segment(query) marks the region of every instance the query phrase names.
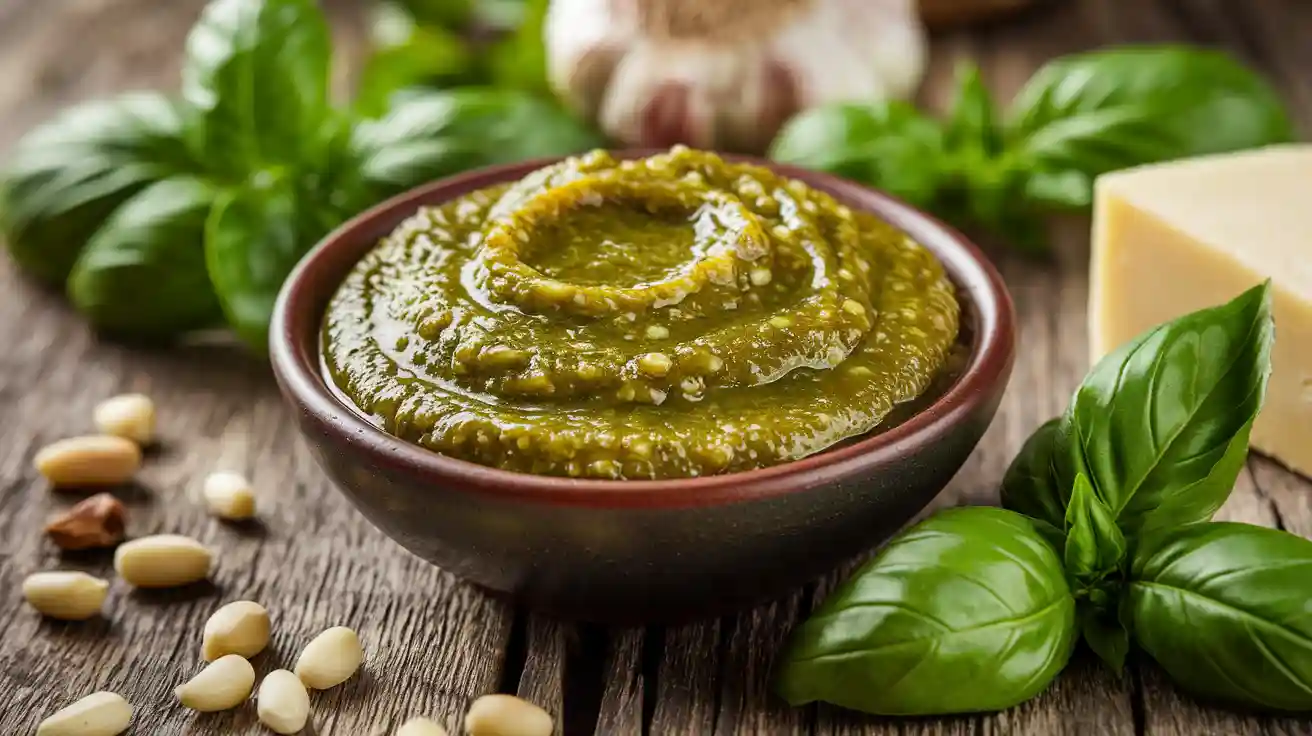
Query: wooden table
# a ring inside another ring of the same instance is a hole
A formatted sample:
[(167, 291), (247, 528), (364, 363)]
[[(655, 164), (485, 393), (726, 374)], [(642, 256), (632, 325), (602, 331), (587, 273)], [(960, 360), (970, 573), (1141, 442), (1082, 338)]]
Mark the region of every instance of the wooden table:
[[(175, 705), (171, 689), (197, 670), (201, 625), (220, 602), (242, 598), (261, 600), (276, 617), (274, 644), (255, 661), (260, 672), (288, 664), (308, 637), (329, 625), (350, 624), (362, 634), (368, 659), (360, 677), (314, 698), (313, 732), (338, 736), (389, 734), (409, 715), (430, 714), (455, 726), (472, 696), (495, 691), (518, 693), (552, 710), (567, 734), (1310, 734), (1312, 719), (1258, 717), (1210, 707), (1179, 694), (1153, 665), (1138, 661), (1118, 680), (1082, 651), (1046, 694), (1006, 713), (945, 719), (873, 720), (826, 707), (788, 708), (769, 694), (768, 677), (773, 655), (788, 630), (834, 582), (832, 578), (742, 615), (675, 627), (619, 629), (554, 622), (498, 603), (410, 555), (370, 526), (329, 484), (301, 443), (263, 362), (224, 347), (143, 350), (98, 341), (61, 300), (24, 282), (6, 261), (0, 267), (0, 649), (0, 734), (31, 734), (42, 715), (98, 688), (118, 690), (138, 707), (133, 734), (261, 734), (251, 708), (200, 717)], [(45, 622), (21, 601), (18, 584), (30, 572), (58, 567), (109, 573), (108, 555), (60, 556), (39, 531), (45, 518), (73, 500), (50, 492), (31, 469), (31, 457), (42, 443), (86, 431), (94, 402), (125, 389), (149, 392), (161, 407), (164, 444), (127, 494), (131, 535), (172, 532), (194, 535), (220, 551), (212, 586), (180, 593), (141, 594), (115, 583), (104, 618), (74, 625)], [(1182, 40), (1225, 46), (1268, 72), (1298, 111), (1306, 134), (1312, 121), (1312, 6), (1305, 0), (1071, 0), (1013, 22), (937, 39), (925, 102), (942, 107), (956, 59), (975, 57), (1005, 100), (1042, 60), (1057, 54), (1112, 43)], [(202, 0), (0, 0), (0, 151), (63, 105), (128, 88), (176, 85), (179, 51)], [(996, 251), (1020, 311), (1020, 350), (1012, 385), (990, 432), (938, 503), (988, 503), (1011, 456), (1034, 427), (1059, 411), (1086, 368), (1087, 221), (1053, 225), (1061, 247), (1052, 263), (1030, 262)], [(1312, 485), (1257, 457), (1251, 461), (1223, 515), (1312, 536)], [(216, 467), (248, 472), (262, 493), (260, 525), (238, 529), (209, 519), (196, 501), (200, 478)], [(330, 5), (344, 70), (362, 53), (360, 9), (339, 1)]]

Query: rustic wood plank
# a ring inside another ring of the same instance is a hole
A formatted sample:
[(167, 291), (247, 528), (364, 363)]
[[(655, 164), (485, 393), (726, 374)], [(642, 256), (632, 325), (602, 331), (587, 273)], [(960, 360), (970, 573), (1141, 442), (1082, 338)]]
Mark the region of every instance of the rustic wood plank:
[(655, 734), (708, 734), (714, 731), (717, 706), (718, 681), (721, 672), (723, 653), (720, 645), (722, 622), (719, 618), (706, 621), (668, 628), (665, 632), (662, 658), (659, 666), (655, 709), (650, 729)]
[(719, 705), (714, 732), (717, 736), (751, 733), (766, 733), (792, 736), (809, 733), (808, 710), (789, 707), (771, 693), (771, 677), (775, 656), (782, 648), (788, 634), (797, 622), (801, 598), (800, 594), (754, 609), (739, 616), (731, 623), (724, 654), (723, 675), (720, 679)]
[(613, 734), (617, 736), (638, 736), (644, 732), (644, 695), (647, 678), (643, 671), (644, 630), (639, 628), (615, 629), (610, 633), (604, 668), (604, 686), (596, 730), (596, 734)]
[(564, 686), (566, 674), (567, 638), (576, 636), (571, 625), (536, 615), (529, 616), (525, 660), (516, 693), (520, 697), (541, 706), (555, 717), (555, 734), (563, 733), (564, 695)]

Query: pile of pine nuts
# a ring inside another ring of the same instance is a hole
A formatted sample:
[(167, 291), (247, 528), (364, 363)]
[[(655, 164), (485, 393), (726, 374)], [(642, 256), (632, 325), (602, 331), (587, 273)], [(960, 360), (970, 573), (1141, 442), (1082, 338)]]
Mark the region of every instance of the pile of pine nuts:
[[(63, 439), (40, 449), (33, 460), (37, 471), (56, 487), (112, 486), (130, 481), (142, 464), (142, 448), (155, 440), (155, 405), (141, 393), (110, 398), (96, 406), (92, 419), (100, 434)], [(256, 601), (233, 601), (214, 611), (204, 626), (200, 650), (205, 667), (173, 691), (181, 705), (203, 713), (238, 708), (250, 698), (258, 676), (249, 660), (267, 648), (272, 630), (269, 612)], [(334, 625), (305, 644), (292, 670), (276, 669), (263, 676), (256, 695), (257, 719), (275, 734), (296, 734), (306, 727), (311, 709), (309, 690), (330, 689), (350, 679), (363, 663), (363, 648), (355, 630)], [(213, 552), (194, 538), (172, 534), (156, 534), (118, 544), (113, 563), (117, 576), (137, 588), (162, 588), (188, 585), (209, 577)], [(86, 620), (99, 613), (108, 594), (110, 582), (78, 571), (39, 571), (26, 577), (21, 590), (29, 605), (47, 617), (70, 621)], [(133, 706), (116, 692), (100, 691), (89, 695), (48, 716), (38, 727), (37, 736), (117, 736), (131, 725)], [(494, 694), (474, 699), (464, 719), (468, 736), (550, 736), (554, 731), (554, 720), (544, 709), (513, 696)], [(201, 493), (208, 513), (229, 520), (249, 519), (255, 514), (255, 493), (242, 475), (225, 471), (211, 474), (205, 481)], [(448, 736), (445, 728), (434, 720), (416, 716), (399, 727), (395, 736)]]

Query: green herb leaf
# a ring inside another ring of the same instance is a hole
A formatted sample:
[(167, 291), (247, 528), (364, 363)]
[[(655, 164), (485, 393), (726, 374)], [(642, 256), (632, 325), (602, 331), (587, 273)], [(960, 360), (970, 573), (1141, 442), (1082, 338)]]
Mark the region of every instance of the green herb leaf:
[(393, 7), (412, 16), (425, 25), (435, 25), (450, 29), (459, 29), (466, 25), (474, 15), (475, 5), (474, 0), (386, 0), (381, 4), (386, 7)]
[(284, 280), (315, 239), (305, 236), (300, 225), (306, 215), (300, 211), (295, 188), (288, 179), (265, 173), (245, 187), (226, 192), (219, 198), (205, 228), (205, 263), (228, 323), (251, 348), (260, 352), (267, 350), (268, 328), (275, 300)]
[(992, 97), (984, 83), (979, 67), (971, 61), (960, 65), (957, 71), (957, 90), (955, 102), (947, 123), (944, 137), (946, 149), (962, 155), (967, 152), (978, 161), (986, 160), (998, 154), (1002, 147), (1002, 137), (996, 119), (996, 110)]
[(183, 71), (183, 96), (197, 112), (192, 141), (204, 160), (217, 172), (229, 180), (242, 181), (252, 172), (273, 164), (315, 161), (323, 144), (322, 129), (329, 112), (330, 41), (326, 21), (314, 0), (215, 0), (208, 5), (188, 37)]
[(519, 91), (466, 88), (441, 92), (420, 93), (397, 98), (392, 109), (379, 120), (362, 122), (355, 128), (349, 145), (372, 197), (386, 197), (425, 182), (470, 168), (535, 158), (561, 156), (586, 151), (604, 144), (601, 138), (554, 104)]
[(944, 168), (944, 143), (942, 127), (903, 101), (865, 104), (853, 103), (834, 104), (811, 109), (791, 119), (774, 140), (769, 156), (774, 160), (832, 173), (879, 188), (918, 206), (928, 206), (933, 202), (941, 184)]
[(146, 187), (170, 175), (195, 172), (199, 167), (190, 155), (182, 138), (183, 121), (175, 102), (153, 93), (132, 93), (113, 100), (88, 103), (67, 110), (53, 120), (33, 130), (20, 141), (0, 176), (0, 233), (17, 263), (36, 277), (50, 284), (62, 284), (88, 241), (119, 206)]
[(1064, 549), (1064, 560), (1067, 572), (1077, 581), (1088, 582), (1099, 580), (1110, 573), (1117, 571), (1125, 559), (1127, 551), (1126, 539), (1117, 524), (1115, 515), (1096, 494), (1087, 476), (1080, 472), (1076, 477), (1065, 518), (1066, 538)]
[(1071, 439), (1066, 448), (1075, 467), (1086, 471), (1099, 495), (1116, 515), (1119, 524), (1128, 534), (1154, 526), (1185, 524), (1209, 519), (1228, 497), (1245, 458), (1251, 425), (1265, 397), (1273, 335), (1269, 283), (1251, 289), (1224, 306), (1202, 310), (1155, 328), (1100, 361), (1085, 378), (1063, 420)]
[(1146, 535), (1135, 554), (1125, 608), (1138, 643), (1185, 689), (1201, 697), (1278, 710), (1312, 711), (1312, 576), (1312, 542), (1284, 532), (1237, 523), (1205, 523)]
[(1294, 128), (1278, 95), (1266, 81), (1224, 53), (1181, 46), (1125, 48), (1067, 56), (1046, 64), (1024, 87), (1014, 103), (1008, 137), (1008, 154), (1018, 158), (1018, 167), (1041, 179), (1028, 190), (1041, 196), (1045, 205), (1084, 208), (1091, 204), (1094, 178), (1104, 172), (1159, 161), (1248, 148), (1292, 140)]
[(1092, 609), (1084, 609), (1080, 615), (1081, 633), (1084, 641), (1113, 671), (1119, 673), (1123, 671), (1125, 660), (1129, 651), (1130, 637), (1129, 632), (1113, 617), (1109, 618), (1099, 611)]
[(550, 96), (551, 90), (547, 75), (547, 60), (545, 47), (544, 28), (550, 0), (524, 0), (522, 15), (515, 31), (511, 36), (489, 50), (491, 81), (496, 87), (520, 90)]
[(943, 511), (901, 534), (838, 589), (795, 631), (781, 662), (777, 683), (778, 694), (793, 705), (819, 700), (862, 711), (890, 715), (922, 715), (1006, 709), (1041, 692), (1066, 664), (1076, 637), (1075, 605), (1058, 555), (1028, 518), (997, 508), (973, 507)]
[(1073, 487), (1078, 473), (1086, 473), (1098, 496), (1116, 516), (1118, 525), (1128, 536), (1155, 526), (1186, 524), (1210, 519), (1228, 496), (1244, 463), (1251, 426), (1265, 396), (1274, 333), (1268, 284), (1251, 289), (1225, 305), (1193, 313), (1149, 331), (1100, 361), (1085, 379), (1063, 417), (1043, 425), (1026, 444), (1005, 475), (1002, 490), (1003, 505), (1053, 525), (1065, 520), (1069, 495), (1061, 489)]
[(1067, 506), (1073, 484), (1064, 482), (1062, 472), (1058, 464), (1065, 461), (1065, 440), (1061, 435), (1060, 419), (1054, 418), (1038, 428), (1025, 443), (1005, 474), (1001, 490), (1002, 505), (1006, 508), (1027, 515), (1049, 529), (1047, 535), (1057, 548), (1064, 548)]
[(472, 80), (475, 60), (469, 43), (454, 31), (440, 26), (422, 26), (415, 23), (413, 18), (391, 4), (384, 4), (378, 10), (374, 25), (374, 49), (362, 71), (353, 106), (358, 115), (374, 117), (385, 113), (394, 94), (412, 87), (446, 87)]
[(76, 307), (98, 328), (122, 336), (143, 339), (163, 339), (220, 323), (221, 314), (206, 273), (202, 241), (205, 223), (215, 192), (206, 184), (192, 177), (167, 178), (146, 188), (124, 203), (92, 238), (74, 266), (68, 282), (69, 296)]

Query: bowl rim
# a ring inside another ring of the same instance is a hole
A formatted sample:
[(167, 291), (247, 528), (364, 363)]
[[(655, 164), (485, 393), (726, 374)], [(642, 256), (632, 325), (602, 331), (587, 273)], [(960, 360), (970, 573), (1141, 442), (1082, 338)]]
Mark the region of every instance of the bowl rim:
[[(510, 181), (565, 157), (544, 158), (477, 169), (415, 187), (362, 212), (326, 236), (303, 257), (282, 286), (272, 313), (269, 348), (272, 368), (284, 396), (301, 414), (303, 428), (348, 444), (369, 455), (373, 465), (435, 483), (453, 484), (470, 492), (549, 505), (669, 509), (721, 505), (805, 491), (868, 470), (945, 439), (956, 424), (966, 420), (997, 391), (1009, 375), (1015, 351), (1015, 315), (1013, 301), (997, 269), (974, 243), (948, 224), (888, 194), (836, 176), (748, 156), (721, 154), (725, 159), (759, 165), (828, 192), (850, 206), (874, 213), (914, 237), (939, 258), (958, 290), (967, 291), (977, 320), (966, 366), (956, 381), (935, 401), (893, 428), (804, 458), (763, 468), (695, 478), (620, 480), (578, 479), (508, 471), (440, 454), (388, 434), (339, 397), (322, 372), (319, 335), (327, 303), (351, 267), (386, 234), (422, 206), (433, 205), (486, 186)], [(617, 158), (638, 158), (660, 152), (647, 149), (612, 150)]]

